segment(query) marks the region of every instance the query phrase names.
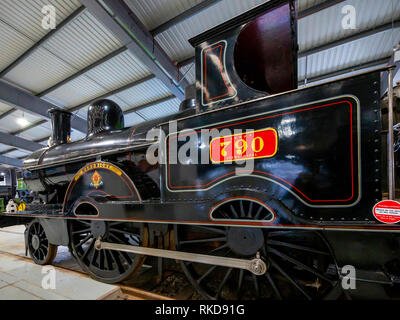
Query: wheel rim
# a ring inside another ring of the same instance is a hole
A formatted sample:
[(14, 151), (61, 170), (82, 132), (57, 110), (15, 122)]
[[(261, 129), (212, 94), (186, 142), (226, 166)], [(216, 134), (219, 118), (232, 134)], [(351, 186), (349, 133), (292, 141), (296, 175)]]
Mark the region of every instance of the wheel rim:
[(29, 225), (28, 230), (28, 237), (27, 241), (30, 254), (34, 261), (38, 264), (44, 264), (48, 260), (50, 252), (49, 246), (50, 246), (43, 227), (38, 221), (34, 221)]
[(135, 225), (130, 223), (120, 222), (107, 222), (94, 220), (88, 221), (82, 220), (70, 221), (70, 235), (72, 252), (81, 267), (95, 279), (107, 283), (114, 283), (122, 281), (130, 277), (136, 271), (140, 268), (144, 261), (145, 257), (140, 255), (112, 250), (95, 250), (94, 245), (97, 238), (101, 237), (103, 241), (136, 246), (147, 246), (147, 229), (141, 225)]
[[(328, 245), (319, 233), (313, 231), (291, 230), (270, 231), (266, 229), (234, 227), (200, 226), (187, 226), (181, 225), (176, 227), (176, 244), (178, 250), (221, 256), (249, 259), (254, 258), (258, 252), (267, 265), (267, 272), (261, 276), (256, 276), (245, 270), (186, 262), (180, 262), (185, 273), (198, 292), (208, 299), (252, 299), (256, 298), (289, 299), (322, 299), (333, 296), (338, 290), (338, 276), (335, 260)], [(250, 242), (243, 238), (241, 246), (239, 240), (244, 234), (252, 237)], [(231, 216), (233, 212), (227, 212), (226, 207), (224, 214)], [(248, 209), (242, 202), (243, 209), (246, 213)], [(236, 243), (231, 240), (236, 238)], [(247, 213), (245, 219), (249, 219)]]

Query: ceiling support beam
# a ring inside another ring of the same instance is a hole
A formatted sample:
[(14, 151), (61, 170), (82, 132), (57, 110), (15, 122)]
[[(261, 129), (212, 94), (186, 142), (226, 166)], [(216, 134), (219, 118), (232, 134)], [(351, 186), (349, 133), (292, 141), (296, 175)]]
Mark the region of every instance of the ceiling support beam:
[[(91, 100), (87, 101), (84, 102), (76, 106), (69, 108), (68, 107), (68, 111), (73, 112), (78, 110), (88, 105), (89, 105), (96, 100), (100, 99), (104, 99), (128, 89), (155, 78), (155, 76), (151, 74), (149, 75), (136, 81), (131, 82), (124, 86), (106, 93)], [(47, 122), (46, 120), (40, 120), (39, 122), (33, 123), (26, 127), (21, 129), (14, 132), (11, 133), (15, 135), (16, 135), (43, 124)], [(41, 142), (45, 139), (42, 139), (42, 140), (38, 142)], [(86, 121), (82, 119), (85, 123), (86, 123)], [(86, 130), (83, 132), (86, 133)], [(1, 96), (0, 94), (0, 98), (1, 100)], [(145, 120), (144, 118), (142, 117)]]
[(34, 123), (32, 123), (27, 126), (12, 132), (10, 133), (13, 135), (17, 135), (29, 130), (35, 127), (39, 126), (48, 122), (48, 120), (46, 120), (42, 119)]
[[(125, 47), (121, 47), (95, 62), (88, 66), (82, 69), (63, 80), (57, 83), (43, 91), (35, 95), (40, 98), (54, 91), (69, 82), (79, 77), (80, 76), (96, 67), (105, 62), (126, 51), (128, 49)], [(8, 111), (8, 112), (12, 113), (16, 109), (14, 108)], [(0, 118), (5, 117), (1, 113)]]
[(299, 58), (300, 58), (326, 50), (354, 41), (373, 35), (386, 31), (390, 30), (393, 28), (400, 28), (400, 20), (396, 20), (392, 25), (392, 22), (381, 25), (377, 27), (372, 28), (343, 38), (329, 42), (320, 46), (315, 47), (308, 50), (303, 51), (299, 53)]
[(187, 19), (191, 18), (191, 17), (216, 4), (222, 0), (203, 0), (203, 1), (187, 10), (169, 20), (150, 31), (151, 35), (155, 36), (172, 27), (182, 22)]
[[(3, 81), (0, 81), (0, 99), (6, 103), (10, 103), (18, 108), (20, 108), (27, 112), (39, 115), (46, 119), (50, 119), (48, 113), (49, 109), (56, 107), (50, 103), (35, 96), (30, 93), (18, 88), (11, 85)], [(72, 128), (82, 132), (86, 132), (86, 120), (76, 116), (71, 119), (71, 124)]]
[(124, 111), (124, 114), (128, 114), (133, 112), (137, 112), (138, 111), (146, 108), (155, 105), (171, 100), (176, 98), (175, 96), (171, 95), (169, 96), (155, 100), (149, 102), (138, 106), (133, 107)]
[(50, 31), (42, 38), (30, 48), (26, 51), (13, 62), (0, 72), (0, 78), (4, 76), (28, 57), (38, 48), (44, 43), (57, 33), (63, 29), (63, 27), (64, 27), (78, 16), (85, 10), (85, 6), (82, 6), (77, 9), (70, 15), (66, 18), (59, 24), (55, 27), (57, 28)]
[(180, 68), (181, 68), (189, 64), (194, 62), (195, 57), (193, 56), (186, 58), (181, 61), (177, 63), (177, 67)]
[[(124, 115), (139, 111), (148, 107), (162, 103), (173, 99), (176, 98), (174, 95), (171, 95), (160, 99), (154, 100), (148, 103), (133, 107), (124, 111)], [(40, 125), (48, 121), (42, 120), (27, 127), (11, 133), (13, 135), (19, 134), (32, 128)], [(50, 136), (46, 136), (46, 137), (35, 140), (33, 142), (40, 143), (48, 140)], [(16, 150), (18, 149), (13, 148), (0, 152), (0, 155), (8, 153)], [(89, 102), (85, 104), (85, 106), (91, 103)], [(138, 114), (141, 117), (145, 120), (143, 117)]]
[[(44, 148), (45, 146), (39, 143), (44, 142), (46, 141), (51, 137), (49, 136), (45, 136), (47, 137), (33, 140), (35, 143), (38, 143), (40, 144), (40, 148)], [(2, 155), (15, 151), (20, 150), (16, 148), (11, 148), (6, 150), (5, 150), (1, 152), (0, 151), (0, 155)], [(19, 156), (21, 157), (17, 157), (17, 159), (23, 159), (27, 156)]]
[(5, 112), (1, 114), (0, 115), (0, 119), (2, 119), (13, 113), (15, 110), (15, 108), (12, 108), (10, 109)]
[[(400, 20), (397, 20), (392, 23), (387, 23), (352, 35), (339, 39), (335, 40), (319, 46), (317, 46), (307, 50), (299, 52), (299, 58), (301, 58), (314, 54), (336, 47), (345, 44), (361, 39), (380, 33), (386, 31), (390, 30), (393, 28), (400, 28)], [(194, 56), (184, 59), (176, 65), (180, 68), (193, 62), (194, 62)]]
[[(190, 18), (204, 10), (216, 4), (222, 0), (205, 0), (176, 16), (164, 23), (158, 26), (149, 32), (154, 36), (155, 36), (184, 21), (185, 20)], [(345, 0), (336, 0), (338, 1), (329, 0), (307, 9), (300, 12), (298, 18), (300, 19), (323, 10), (329, 7), (337, 4)]]
[(22, 160), (20, 160), (4, 156), (0, 155), (0, 164), (4, 164), (20, 168), (22, 167)]
[(3, 144), (11, 146), (28, 151), (32, 152), (44, 147), (41, 144), (31, 141), (25, 139), (11, 134), (0, 131), (0, 143)]
[(155, 78), (155, 75), (151, 74), (141, 79), (131, 82), (124, 86), (108, 92), (99, 96), (95, 98), (84, 102), (76, 106), (69, 108), (67, 108), (68, 111), (73, 112), (91, 104), (93, 102), (100, 99), (104, 99), (108, 97), (112, 96), (121, 92), (129, 89), (145, 82)]
[[(346, 0), (328, 0), (321, 3), (319, 4), (302, 11), (298, 13), (298, 19), (301, 19), (333, 6), (345, 1)], [(180, 68), (194, 62), (195, 57), (191, 56), (177, 63), (177, 66)], [(300, 51), (299, 56), (300, 57), (304, 56), (305, 55), (301, 52)], [(315, 48), (308, 50), (310, 51), (315, 49), (317, 48)], [(376, 31), (379, 32), (381, 31)]]
[(340, 3), (346, 1), (344, 0), (326, 0), (326, 1), (299, 12), (298, 15), (298, 19), (301, 19), (311, 15), (319, 12), (328, 8), (336, 5)]
[[(123, 53), (127, 51), (129, 49), (125, 46), (122, 47), (110, 53), (104, 57), (98, 60), (86, 67), (82, 69), (65, 79), (57, 83), (51, 87), (37, 94), (36, 96), (41, 97), (42, 97), (52, 92), (71, 81), (88, 72), (100, 65)], [(182, 61), (177, 64), (185, 63), (185, 61)]]
[[(122, 0), (102, 1), (102, 4), (95, 0), (82, 0), (82, 2), (90, 13), (94, 16), (104, 25), (133, 53), (144, 63), (155, 76), (163, 82), (176, 97), (180, 100), (184, 99), (184, 88), (188, 84), (186, 79), (182, 79), (182, 76), (178, 69), (140, 21), (129, 9)], [(179, 84), (179, 79), (183, 80)]]
[(110, 60), (120, 54), (126, 51), (128, 49), (124, 46), (110, 53), (104, 57), (98, 60), (86, 67), (82, 69), (63, 80), (57, 83), (51, 87), (37, 94), (36, 96), (41, 97), (45, 96), (49, 93), (54, 91), (60, 87), (73, 80), (93, 69), (98, 66)]
[[(375, 67), (381, 65), (387, 64), (390, 58), (390, 56), (384, 58), (357, 65), (349, 67), (335, 71), (323, 74), (318, 76), (307, 78), (307, 83), (319, 81), (338, 76), (347, 74), (348, 73), (362, 70), (368, 68)], [(305, 78), (301, 80), (299, 80), (298, 84), (300, 85), (304, 85)]]
[(11, 148), (7, 149), (3, 151), (0, 152), (0, 155), (3, 155), (14, 151), (18, 151), (18, 149), (16, 148)]

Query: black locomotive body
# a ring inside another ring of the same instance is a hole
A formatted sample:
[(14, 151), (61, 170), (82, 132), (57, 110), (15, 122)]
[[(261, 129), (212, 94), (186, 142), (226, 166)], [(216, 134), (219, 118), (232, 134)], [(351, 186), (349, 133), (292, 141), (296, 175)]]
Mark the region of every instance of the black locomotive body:
[[(169, 257), (176, 251), (175, 258), (192, 263), (181, 263), (185, 273), (200, 292), (208, 298), (232, 298), (228, 293), (249, 284), (259, 296), (321, 298), (334, 298), (341, 294), (341, 268), (346, 265), (355, 266), (357, 287), (345, 292), (347, 296), (380, 298), (395, 295), (399, 271), (399, 225), (381, 223), (373, 216), (373, 209), (388, 189), (384, 183), (388, 168), (382, 154), (381, 76), (388, 71), (383, 69), (297, 90), (297, 71), (296, 14), (292, 1), (272, 1), (191, 40), (196, 49), (196, 81), (195, 96), (189, 96), (179, 113), (124, 129), (122, 112), (112, 101), (104, 100), (93, 103), (88, 112), (88, 135), (82, 140), (69, 143), (70, 113), (52, 110), (53, 134), (50, 147), (36, 151), (24, 161), (24, 178), (30, 190), (36, 192), (40, 200), (26, 204), (26, 211), (6, 215), (28, 219), (27, 244), (31, 254), (37, 263), (50, 263), (56, 245), (69, 245), (80, 263), (94, 278), (108, 282), (120, 281), (138, 269), (143, 260), (142, 254)], [(207, 262), (196, 263), (199, 253), (213, 258), (211, 267), (203, 269)], [(46, 249), (39, 244), (46, 242), (35, 233), (38, 226), (44, 230), (49, 244)], [(155, 233), (162, 239), (164, 254), (150, 250), (157, 246)], [(226, 291), (225, 287), (230, 280), (238, 283), (237, 288)], [(214, 272), (213, 280), (206, 284), (202, 281)], [(255, 265), (247, 267), (239, 264), (247, 260)], [(227, 256), (241, 261), (226, 261)], [(140, 253), (135, 247), (149, 249)]]

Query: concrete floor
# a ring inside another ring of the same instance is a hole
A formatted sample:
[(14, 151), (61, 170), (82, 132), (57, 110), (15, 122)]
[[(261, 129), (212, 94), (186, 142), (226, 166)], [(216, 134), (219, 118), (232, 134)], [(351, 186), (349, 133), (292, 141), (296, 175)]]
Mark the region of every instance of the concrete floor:
[[(54, 265), (54, 271), (48, 271), (49, 266), (41, 266), (34, 264), (31, 258), (25, 256), (24, 237), (24, 226), (15, 226), (1, 229), (0, 230), (0, 300), (85, 300), (112, 299), (117, 297), (122, 292), (118, 286), (110, 285), (95, 281), (79, 271), (80, 269), (71, 256), (66, 247), (59, 247), (58, 253)], [(45, 289), (46, 285), (45, 276), (49, 277), (50, 273), (55, 275), (55, 289)], [(44, 287), (41, 285), (44, 281)]]

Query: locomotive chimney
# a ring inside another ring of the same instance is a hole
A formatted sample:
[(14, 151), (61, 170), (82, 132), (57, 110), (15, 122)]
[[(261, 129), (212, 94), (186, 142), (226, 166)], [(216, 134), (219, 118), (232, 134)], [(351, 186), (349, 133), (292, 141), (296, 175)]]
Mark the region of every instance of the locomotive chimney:
[(193, 83), (193, 85), (188, 85), (185, 89), (185, 100), (182, 101), (179, 108), (179, 111), (191, 110), (196, 109), (196, 87)]
[(52, 133), (50, 142), (50, 146), (58, 145), (70, 142), (71, 130), (71, 113), (67, 111), (57, 108), (52, 108), (49, 112), (51, 119)]

